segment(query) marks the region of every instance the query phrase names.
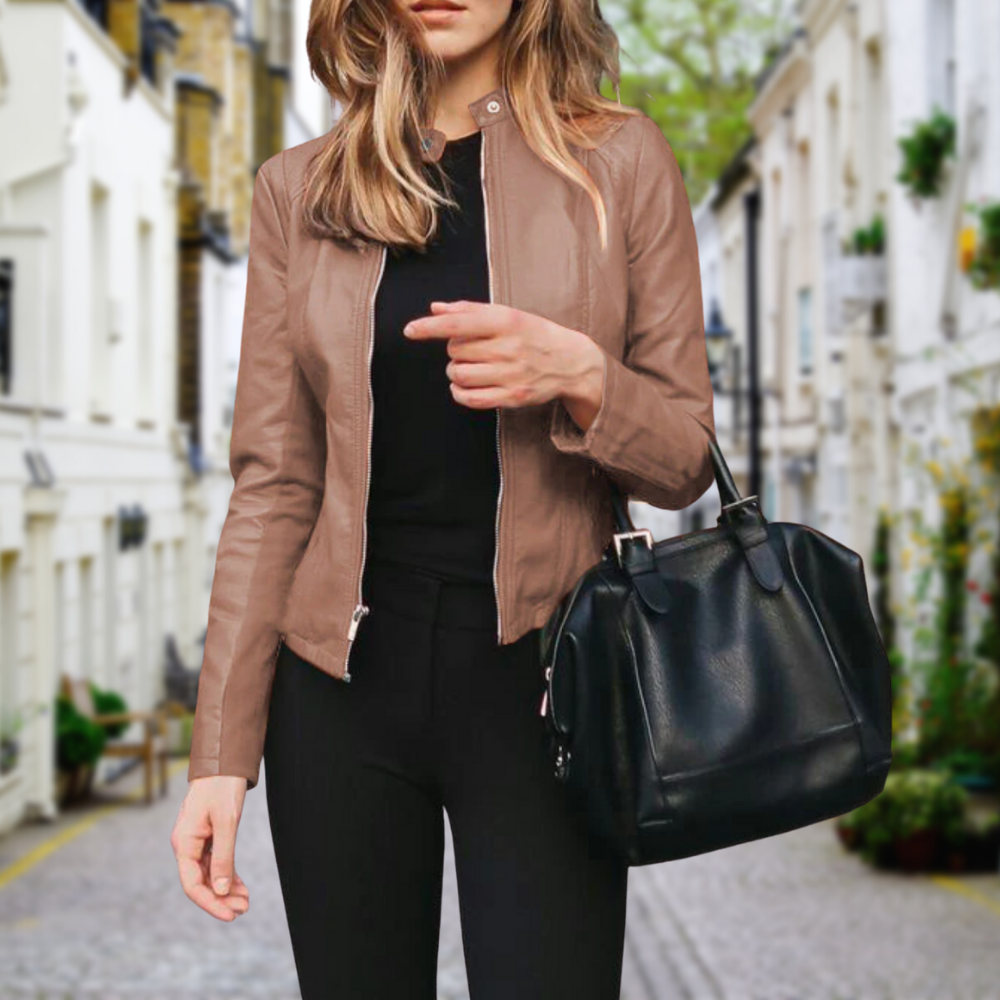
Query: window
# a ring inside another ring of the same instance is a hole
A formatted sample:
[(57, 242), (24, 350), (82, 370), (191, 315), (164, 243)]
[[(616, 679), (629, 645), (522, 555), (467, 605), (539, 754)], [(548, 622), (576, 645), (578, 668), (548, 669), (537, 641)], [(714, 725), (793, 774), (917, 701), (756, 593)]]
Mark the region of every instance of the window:
[(148, 222), (141, 221), (138, 230), (138, 254), (137, 265), (138, 295), (138, 388), (137, 411), (140, 420), (152, 420), (155, 415), (154, 374), (154, 307), (153, 264), (154, 230)]
[(801, 375), (809, 375), (813, 369), (813, 336), (812, 313), (812, 292), (811, 287), (803, 287), (798, 290), (798, 311), (797, 309), (799, 370)]
[(91, 376), (91, 410), (98, 412), (106, 412), (110, 405), (111, 325), (111, 306), (109, 293), (110, 275), (110, 240), (109, 195), (106, 189), (95, 185), (91, 189), (90, 212), (90, 270), (92, 367)]
[(953, 117), (956, 112), (955, 10), (954, 0), (929, 0), (929, 16), (928, 20), (930, 111), (939, 108)]
[(0, 394), (11, 394), (12, 376), (13, 307), (13, 261), (0, 259)]

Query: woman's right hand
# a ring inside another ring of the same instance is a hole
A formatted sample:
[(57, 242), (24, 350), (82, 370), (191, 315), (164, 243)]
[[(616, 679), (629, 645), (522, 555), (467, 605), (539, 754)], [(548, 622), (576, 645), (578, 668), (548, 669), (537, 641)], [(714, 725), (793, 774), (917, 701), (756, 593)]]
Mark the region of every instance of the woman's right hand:
[(247, 888), (235, 871), (234, 860), (236, 835), (248, 782), (244, 777), (222, 776), (209, 776), (191, 780), (169, 840), (176, 856), (181, 884), (186, 895), (201, 908), (218, 919), (229, 922), (249, 909), (249, 894)]

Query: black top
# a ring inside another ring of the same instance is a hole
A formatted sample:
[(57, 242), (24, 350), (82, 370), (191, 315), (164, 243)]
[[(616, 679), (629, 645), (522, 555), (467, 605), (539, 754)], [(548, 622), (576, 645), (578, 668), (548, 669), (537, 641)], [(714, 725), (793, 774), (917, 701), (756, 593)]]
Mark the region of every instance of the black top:
[[(489, 302), (489, 291), (484, 209), (480, 175), (481, 131), (447, 142), (440, 161), (451, 181), (451, 195), (461, 209), (441, 209), (438, 233), (425, 252), (389, 249), (375, 304), (375, 338), (371, 364), (373, 401), (372, 460), (368, 512), (368, 558), (400, 562), (448, 579), (492, 584), (495, 521), (499, 482), (495, 409), (473, 409), (455, 401), (449, 388), (447, 340), (409, 341), (401, 331), (408, 320), (431, 315), (430, 301), (467, 300)], [(427, 168), (427, 178), (441, 191), (435, 170)]]

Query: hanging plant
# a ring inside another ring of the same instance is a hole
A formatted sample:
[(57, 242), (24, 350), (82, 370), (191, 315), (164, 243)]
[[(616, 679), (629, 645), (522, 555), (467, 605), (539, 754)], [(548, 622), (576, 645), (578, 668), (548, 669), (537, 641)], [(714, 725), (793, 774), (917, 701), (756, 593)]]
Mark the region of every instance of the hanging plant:
[(881, 214), (876, 214), (869, 227), (860, 227), (854, 230), (848, 248), (848, 253), (856, 255), (883, 255), (885, 248), (885, 237), (884, 220)]
[(932, 198), (939, 194), (943, 176), (945, 159), (955, 156), (956, 125), (953, 117), (936, 108), (931, 117), (925, 121), (918, 122), (909, 136), (899, 138), (898, 143), (903, 155), (903, 165), (895, 178), (910, 190), (911, 194), (918, 198)]
[(1000, 288), (1000, 200), (981, 204), (970, 203), (965, 206), (967, 210), (979, 218), (979, 230), (970, 241), (973, 245), (965, 258), (965, 270), (974, 287), (981, 290)]

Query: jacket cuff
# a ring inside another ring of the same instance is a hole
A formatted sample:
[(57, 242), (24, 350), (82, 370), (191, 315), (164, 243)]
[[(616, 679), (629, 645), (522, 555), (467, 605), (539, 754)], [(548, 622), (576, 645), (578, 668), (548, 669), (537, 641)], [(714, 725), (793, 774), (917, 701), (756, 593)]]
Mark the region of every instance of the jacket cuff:
[(586, 431), (582, 432), (560, 400), (553, 408), (549, 429), (549, 437), (554, 447), (565, 454), (576, 454), (595, 463), (632, 497), (665, 509), (682, 509), (703, 494), (714, 478), (706, 438), (714, 432), (680, 399), (665, 397), (663, 388), (647, 373), (634, 370), (602, 348), (605, 368), (604, 386), (600, 408)]
[(247, 781), (247, 790), (253, 789), (257, 785), (259, 776), (259, 767), (246, 767), (228, 768), (222, 772), (219, 759), (210, 757), (194, 757), (190, 757), (187, 778), (189, 782), (198, 778), (224, 775), (238, 777), (244, 777)]
[(552, 411), (549, 434), (551, 442), (561, 452), (568, 454), (580, 454), (600, 463), (609, 446), (606, 427), (615, 389), (612, 383), (619, 378), (608, 352), (601, 348), (604, 365), (603, 388), (601, 404), (588, 428), (584, 433), (569, 414), (561, 400), (557, 400)]

